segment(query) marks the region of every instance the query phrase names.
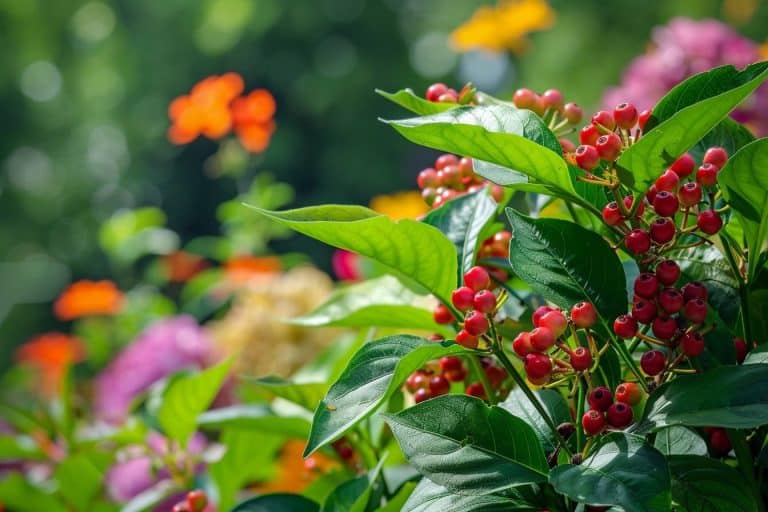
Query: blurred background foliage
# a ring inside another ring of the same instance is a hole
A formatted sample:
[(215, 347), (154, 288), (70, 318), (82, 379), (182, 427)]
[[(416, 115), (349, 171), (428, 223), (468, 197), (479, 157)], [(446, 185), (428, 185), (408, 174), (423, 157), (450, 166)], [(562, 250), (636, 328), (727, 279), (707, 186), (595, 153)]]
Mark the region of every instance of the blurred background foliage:
[[(616, 84), (628, 61), (645, 50), (652, 27), (679, 15), (720, 18), (756, 41), (766, 41), (767, 2), (749, 0), (551, 1), (556, 16), (553, 28), (531, 35), (523, 53), (455, 52), (448, 43), (450, 32), (470, 18), (477, 7), (494, 3), (475, 0), (174, 0), (88, 1), (0, 0), (0, 100), (4, 121), (0, 129), (0, 367), (9, 364), (12, 348), (37, 333), (57, 326), (47, 303), (72, 279), (110, 277), (126, 289), (139, 279), (133, 267), (143, 252), (131, 253), (139, 242), (152, 253), (163, 254), (192, 242), (200, 249), (207, 237), (222, 234), (256, 253), (259, 225), (238, 202), (269, 193), (257, 201), (277, 207), (333, 202), (366, 204), (373, 195), (413, 188), (416, 174), (434, 159), (434, 153), (408, 144), (376, 118), (402, 116), (403, 112), (374, 95), (375, 87), (390, 91), (410, 86), (420, 95), (429, 83), (442, 80), (457, 88), (471, 79), (482, 90), (505, 97), (520, 85), (539, 90), (558, 86), (569, 100), (594, 108), (606, 87)], [(166, 140), (168, 103), (207, 75), (235, 71), (245, 77), (246, 89), (266, 88), (277, 97), (277, 130), (265, 154), (245, 159), (239, 150), (201, 139), (179, 148)], [(329, 268), (330, 250), (301, 236), (273, 243), (272, 250), (306, 252), (320, 267)], [(266, 170), (294, 188), (251, 187), (256, 171)], [(222, 169), (239, 169), (236, 174), (216, 179)]]

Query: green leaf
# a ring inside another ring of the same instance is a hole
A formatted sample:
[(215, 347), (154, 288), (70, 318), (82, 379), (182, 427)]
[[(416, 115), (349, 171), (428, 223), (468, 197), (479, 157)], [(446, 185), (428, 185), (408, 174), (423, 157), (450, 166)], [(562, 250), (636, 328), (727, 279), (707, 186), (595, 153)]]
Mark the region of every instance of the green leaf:
[(459, 273), (461, 276), (474, 265), (477, 249), (478, 239), (485, 226), (495, 217), (497, 205), (489, 195), (486, 188), (476, 192), (464, 195), (450, 201), (441, 207), (428, 213), (424, 218), (424, 222), (437, 228), (455, 245), (458, 257)]
[(241, 377), (244, 382), (255, 386), (267, 392), (296, 404), (308, 410), (313, 411), (328, 389), (328, 384), (324, 382), (292, 382), (281, 377), (273, 375), (259, 378), (247, 377)]
[(510, 262), (515, 273), (544, 298), (567, 310), (579, 301), (589, 301), (595, 306), (603, 322), (612, 322), (615, 317), (626, 312), (626, 296), (624, 270), (620, 261), (607, 242), (598, 234), (571, 222), (555, 219), (532, 219), (508, 207), (507, 212), (514, 235), (510, 246)]
[(312, 429), (304, 455), (308, 456), (322, 446), (332, 441), (354, 426), (358, 422), (371, 414), (397, 390), (409, 375), (428, 361), (447, 355), (466, 354), (470, 351), (450, 342), (436, 343), (418, 337), (406, 335), (388, 337), (365, 344), (354, 356), (341, 376), (331, 387), (326, 396), (317, 407), (313, 420)]
[(321, 509), (321, 512), (365, 512), (371, 497), (377, 479), (381, 471), (381, 467), (386, 459), (382, 458), (374, 469), (366, 474), (345, 482), (338, 486), (326, 499)]
[(588, 504), (605, 506), (616, 505), (620, 506), (627, 512), (641, 512), (671, 510), (670, 480), (669, 471), (664, 456), (637, 436), (615, 433), (611, 433), (604, 437), (596, 451), (579, 465), (566, 464), (553, 468), (548, 479), (557, 492), (564, 494), (574, 500)]
[(660, 386), (651, 396), (646, 404), (644, 415), (637, 427), (637, 432), (649, 432), (671, 425), (702, 426), (714, 426), (739, 429), (756, 427), (768, 423), (768, 364), (755, 364), (740, 366), (721, 366), (699, 374), (678, 376), (675, 380)]
[(755, 139), (754, 135), (744, 126), (730, 118), (725, 118), (714, 128), (708, 133), (692, 148), (689, 151), (696, 161), (702, 161), (704, 154), (709, 148), (717, 146), (722, 147), (731, 155), (735, 154), (740, 148), (754, 141)]
[(723, 66), (694, 76), (677, 85), (657, 104), (646, 126), (648, 131), (639, 140), (623, 153), (617, 161), (619, 176), (622, 182), (641, 194), (645, 193), (661, 173), (676, 159), (695, 144), (722, 121), (737, 105), (756, 89), (768, 75), (768, 62), (750, 65), (742, 71), (738, 71), (732, 66)]
[(402, 512), (429, 512), (433, 511), (448, 512), (504, 512), (512, 510), (518, 511), (531, 510), (538, 510), (536, 507), (520, 501), (493, 494), (483, 495), (461, 495), (452, 492), (424, 477), (418, 484), (402, 508)]
[(725, 198), (739, 220), (745, 235), (747, 247), (749, 252), (747, 277), (750, 281), (754, 279), (759, 271), (763, 255), (768, 249), (768, 209), (764, 207), (768, 201), (768, 175), (765, 171), (768, 166), (768, 137), (755, 141), (745, 146), (729, 158), (726, 164), (718, 174), (718, 182)]
[(205, 429), (237, 429), (242, 430), (246, 429), (268, 433), (277, 434), (296, 439), (305, 439), (310, 433), (310, 423), (302, 417), (289, 417), (277, 416), (269, 407), (262, 405), (237, 405), (207, 411), (198, 416), (197, 421), (198, 426)]
[(395, 495), (387, 501), (386, 505), (376, 510), (376, 512), (402, 512), (407, 501), (413, 492), (417, 484), (413, 482), (406, 482)]
[(294, 494), (280, 494), (269, 494), (249, 499), (237, 505), (231, 512), (318, 512), (320, 508), (318, 504), (302, 496)]
[(217, 394), (229, 372), (233, 360), (227, 359), (221, 363), (198, 373), (182, 376), (173, 380), (163, 393), (162, 402), (157, 413), (158, 420), (164, 431), (168, 436), (180, 442), (183, 447), (195, 429), (198, 416), (207, 409)]
[(655, 448), (665, 455), (707, 455), (708, 451), (706, 443), (696, 432), (688, 428), (680, 426), (674, 426), (663, 429), (657, 433), (654, 443)]
[(386, 121), (405, 137), (413, 142), (432, 148), (471, 157), (507, 168), (526, 175), (545, 185), (549, 185), (570, 196), (576, 196), (558, 140), (538, 116), (530, 111), (517, 109), (504, 105), (455, 108), (443, 113), (409, 119)]
[(434, 227), (408, 219), (394, 221), (369, 209), (358, 206), (326, 205), (278, 212), (255, 208), (262, 214), (299, 232), (333, 246), (355, 252), (379, 262), (393, 272), (411, 279), (444, 301), (448, 301), (451, 293), (456, 285), (456, 253), (453, 245)]
[(768, 345), (764, 345), (766, 344), (760, 346), (749, 351), (743, 364), (768, 364)]
[(393, 276), (383, 274), (383, 276), (358, 283), (337, 290), (319, 307), (303, 316), (290, 318), (290, 323), (307, 326), (374, 327), (384, 327), (422, 329), (433, 331), (442, 329), (434, 320), (432, 312), (427, 306), (429, 302), (426, 297), (415, 293)]
[(68, 503), (74, 506), (74, 510), (89, 510), (92, 500), (96, 497), (102, 486), (106, 469), (112, 460), (111, 453), (80, 453), (68, 457), (57, 466), (54, 472), (54, 478), (59, 486), (59, 491)]
[(394, 93), (390, 93), (376, 88), (375, 92), (381, 96), (419, 115), (426, 115), (438, 113), (454, 108), (456, 108), (457, 104), (432, 102), (418, 96), (410, 89), (403, 89)]
[[(531, 426), (536, 434), (542, 447), (545, 452), (551, 452), (555, 447), (556, 441), (544, 418), (538, 412), (520, 388), (516, 387), (510, 393), (506, 400), (498, 405), (516, 417), (521, 419)], [(542, 389), (533, 392), (556, 425), (571, 421), (569, 408), (567, 403), (560, 393), (554, 390)]]
[(10, 472), (0, 482), (0, 502), (14, 512), (66, 512), (67, 510), (58, 500), (40, 488), (27, 481), (21, 473)]
[(47, 455), (41, 450), (39, 446), (31, 437), (24, 435), (15, 435), (5, 434), (0, 437), (0, 461), (4, 461), (17, 459), (32, 460), (43, 460), (47, 459)]
[(545, 481), (548, 468), (544, 453), (532, 428), (523, 421), (498, 406), (488, 407), (482, 400), (465, 395), (444, 395), (426, 401), (396, 414), (387, 415), (386, 419), (406, 458), (421, 473), (435, 483), (460, 494), (483, 495), (522, 485)]
[(683, 510), (690, 512), (758, 512), (758, 506), (753, 497), (752, 490), (743, 477), (737, 470), (719, 461), (705, 457), (693, 455), (675, 455), (668, 458), (669, 469), (672, 475), (672, 495), (674, 502), (681, 506)]

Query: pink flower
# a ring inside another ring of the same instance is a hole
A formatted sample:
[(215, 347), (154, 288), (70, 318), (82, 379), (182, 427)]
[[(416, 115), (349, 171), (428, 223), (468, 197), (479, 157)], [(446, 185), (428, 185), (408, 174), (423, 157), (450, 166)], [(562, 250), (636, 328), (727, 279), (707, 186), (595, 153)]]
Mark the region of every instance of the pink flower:
[[(627, 101), (633, 103), (640, 110), (652, 108), (667, 91), (686, 78), (714, 67), (730, 64), (740, 68), (761, 60), (758, 45), (717, 20), (695, 20), (679, 17), (670, 21), (667, 25), (655, 28), (652, 34), (652, 47), (647, 53), (634, 59), (624, 72), (621, 85), (607, 90), (602, 101), (605, 108), (611, 109), (620, 103)], [(748, 101), (733, 113), (733, 117), (741, 122), (748, 123), (758, 135), (768, 134), (768, 85), (762, 85)]]
[(358, 254), (342, 249), (337, 249), (332, 256), (332, 267), (334, 274), (339, 280), (346, 281), (359, 281), (363, 279), (363, 273), (361, 269), (361, 258)]

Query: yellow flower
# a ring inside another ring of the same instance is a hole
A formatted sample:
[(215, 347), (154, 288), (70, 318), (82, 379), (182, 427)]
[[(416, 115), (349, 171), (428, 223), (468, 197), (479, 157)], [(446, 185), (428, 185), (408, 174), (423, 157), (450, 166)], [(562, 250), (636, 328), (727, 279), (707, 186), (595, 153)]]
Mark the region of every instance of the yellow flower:
[(394, 220), (407, 219), (415, 219), (425, 214), (429, 209), (427, 205), (419, 192), (413, 191), (395, 193), (391, 195), (381, 195), (373, 197), (370, 202), (370, 208), (379, 213), (388, 216)]
[(549, 28), (553, 24), (555, 14), (545, 0), (500, 0), (496, 7), (481, 7), (473, 14), (472, 18), (456, 29), (451, 35), (451, 43), (457, 51), (466, 51), (477, 49), (496, 51), (508, 50), (514, 53), (520, 53), (525, 49), (527, 44), (526, 35), (531, 32)]
[(768, 40), (765, 41), (765, 42), (758, 47), (758, 51), (761, 56), (763, 60), (768, 60)]

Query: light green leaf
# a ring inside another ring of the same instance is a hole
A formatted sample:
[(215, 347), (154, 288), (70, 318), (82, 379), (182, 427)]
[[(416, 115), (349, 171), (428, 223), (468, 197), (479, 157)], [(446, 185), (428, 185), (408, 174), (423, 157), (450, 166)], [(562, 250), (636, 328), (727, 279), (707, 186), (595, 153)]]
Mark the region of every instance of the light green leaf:
[(42, 489), (32, 484), (26, 480), (22, 474), (14, 472), (10, 472), (0, 482), (0, 502), (14, 512), (66, 512), (67, 510), (56, 498)]
[(461, 495), (452, 492), (424, 477), (418, 484), (403, 507), (402, 512), (430, 512), (434, 511), (447, 512), (494, 512), (538, 510), (538, 508), (523, 502), (502, 496), (490, 494), (486, 495)]
[(403, 89), (394, 93), (390, 93), (376, 88), (375, 92), (381, 96), (419, 115), (426, 115), (438, 113), (454, 108), (456, 108), (457, 104), (447, 103), (432, 102), (418, 96), (410, 89)]
[(308, 421), (303, 418), (278, 416), (268, 407), (264, 405), (236, 405), (227, 407), (209, 410), (199, 415), (197, 419), (198, 426), (205, 429), (212, 429), (221, 430), (225, 429), (240, 430), (249, 430), (281, 435), (289, 438), (304, 439), (309, 435), (310, 425)]
[(377, 466), (366, 474), (345, 482), (338, 486), (326, 499), (321, 509), (321, 512), (365, 512), (371, 498), (378, 477), (381, 471), (385, 458), (381, 458)]
[(708, 451), (706, 443), (696, 432), (688, 428), (680, 426), (674, 426), (663, 429), (657, 433), (654, 443), (655, 448), (665, 455), (707, 455)]
[(328, 384), (325, 382), (303, 382), (299, 383), (290, 381), (278, 376), (268, 376), (260, 378), (246, 377), (241, 377), (244, 381), (278, 397), (282, 398), (298, 405), (313, 412), (328, 389)]
[(59, 491), (69, 504), (73, 505), (76, 510), (89, 510), (92, 502), (102, 488), (105, 472), (113, 458), (111, 453), (81, 453), (70, 456), (59, 464), (54, 471), (54, 477), (59, 487)]

